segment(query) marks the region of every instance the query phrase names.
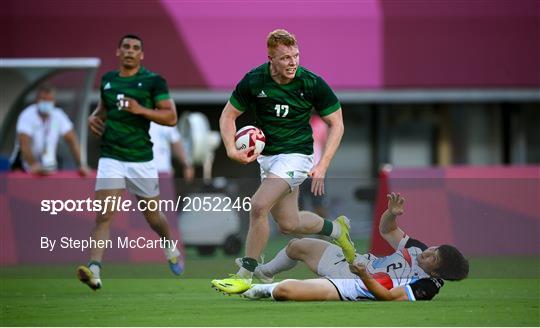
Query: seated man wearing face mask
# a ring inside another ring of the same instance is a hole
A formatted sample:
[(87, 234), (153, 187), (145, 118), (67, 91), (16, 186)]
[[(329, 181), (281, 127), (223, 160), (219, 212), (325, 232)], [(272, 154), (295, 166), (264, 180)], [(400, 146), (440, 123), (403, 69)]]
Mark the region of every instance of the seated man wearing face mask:
[[(71, 151), (78, 166), (80, 174), (84, 175), (88, 175), (88, 168), (81, 163), (79, 142), (73, 128), (73, 124), (65, 113), (59, 108), (55, 107), (55, 90), (49, 86), (42, 86), (37, 90), (36, 103), (32, 104), (23, 110), (18, 119), (16, 127), (17, 137), (17, 145), (14, 153), (16, 157), (20, 156), (21, 167), (27, 172), (35, 174), (46, 174), (57, 169), (56, 151), (60, 136), (65, 139)], [(12, 168), (17, 168), (16, 159)]]

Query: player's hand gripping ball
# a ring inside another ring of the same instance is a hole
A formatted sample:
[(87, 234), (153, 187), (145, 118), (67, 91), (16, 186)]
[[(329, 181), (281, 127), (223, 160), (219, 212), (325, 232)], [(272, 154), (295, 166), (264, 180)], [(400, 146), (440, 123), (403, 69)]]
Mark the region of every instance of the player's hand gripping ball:
[(244, 127), (237, 131), (235, 138), (235, 145), (238, 150), (246, 149), (250, 147), (255, 146), (254, 150), (249, 152), (247, 156), (251, 156), (254, 154), (260, 154), (263, 150), (265, 145), (266, 139), (264, 133), (258, 128), (254, 126), (249, 125)]

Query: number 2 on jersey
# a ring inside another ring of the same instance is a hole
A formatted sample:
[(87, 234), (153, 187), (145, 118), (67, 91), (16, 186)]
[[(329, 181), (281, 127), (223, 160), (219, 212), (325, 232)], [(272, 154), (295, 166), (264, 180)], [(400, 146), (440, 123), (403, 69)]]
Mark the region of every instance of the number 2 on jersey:
[[(289, 105), (283, 105), (277, 104), (275, 105), (276, 115), (278, 117), (286, 117), (289, 112)], [(283, 109), (283, 114), (282, 112)]]

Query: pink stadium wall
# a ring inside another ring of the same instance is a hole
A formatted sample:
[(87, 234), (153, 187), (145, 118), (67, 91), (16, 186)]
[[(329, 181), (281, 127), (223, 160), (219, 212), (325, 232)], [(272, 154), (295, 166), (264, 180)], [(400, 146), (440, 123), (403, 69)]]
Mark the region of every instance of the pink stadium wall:
[(324, 76), (332, 86), (338, 89), (377, 89), (403, 87), (439, 87), (443, 88), (478, 87), (528, 87), (540, 85), (539, 48), (539, 3), (534, 0), (507, 1), (503, 0), (477, 1), (402, 1), (384, 0), (313, 2), (296, 0), (288, 1), (286, 6), (279, 2), (181, 1), (135, 1), (126, 6), (124, 2), (9, 0), (4, 2), (0, 22), (3, 44), (0, 50), (0, 57), (100, 57), (103, 62), (100, 73), (116, 67), (114, 52), (119, 36), (128, 33), (137, 33), (145, 40), (146, 56), (145, 65), (166, 76), (172, 88), (231, 89), (248, 69), (265, 61), (265, 37), (270, 30), (280, 27), (288, 28), (298, 36), (302, 53), (302, 64)]
[(386, 87), (528, 87), (540, 85), (540, 2), (535, 0), (515, 1), (498, 0), (466, 1), (414, 1), (383, 0), (380, 2), (384, 16), (383, 52), (384, 82)]

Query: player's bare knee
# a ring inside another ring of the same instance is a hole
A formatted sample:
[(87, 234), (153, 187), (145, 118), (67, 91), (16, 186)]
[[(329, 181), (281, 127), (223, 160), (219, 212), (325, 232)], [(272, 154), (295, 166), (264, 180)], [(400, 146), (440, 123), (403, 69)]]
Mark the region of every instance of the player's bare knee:
[(288, 242), (287, 246), (287, 250), (294, 250), (297, 246), (298, 242), (302, 239), (297, 238), (293, 238)]
[(143, 213), (146, 220), (149, 225), (153, 230), (160, 229), (165, 222), (166, 224), (166, 217), (161, 212), (157, 211), (147, 211)]
[(294, 296), (294, 290), (293, 283), (294, 285), (294, 280), (285, 280), (280, 283), (273, 289), (272, 294), (273, 298), (277, 301), (281, 301), (292, 300), (293, 294)]
[(112, 221), (114, 213), (115, 212), (109, 211), (108, 211), (104, 213), (99, 213), (96, 217), (96, 224), (99, 226), (106, 225), (110, 225)]
[(287, 254), (291, 259), (300, 260), (304, 260), (308, 257), (312, 250), (312, 244), (310, 238), (304, 238), (300, 239), (296, 239), (296, 240), (291, 246), (291, 253), (287, 252)]
[(153, 220), (151, 221), (149, 220), (147, 221), (150, 227), (155, 231), (159, 230), (160, 229), (162, 224), (161, 223), (161, 222)]
[(167, 218), (163, 217), (162, 216), (161, 212), (157, 211), (147, 211), (149, 210), (145, 211), (144, 210), (143, 214), (146, 220), (151, 224), (154, 222), (159, 222)]
[(286, 253), (289, 258), (294, 259), (299, 259), (301, 244), (301, 239), (296, 238), (292, 238), (289, 242), (286, 248)]
[(291, 234), (295, 232), (296, 232), (298, 226), (297, 222), (286, 221), (284, 222), (278, 222), (278, 227), (281, 233), (286, 234)]
[(250, 219), (255, 220), (262, 218), (266, 218), (269, 212), (269, 208), (268, 208), (267, 204), (261, 201), (253, 201), (252, 199), (250, 214)]

